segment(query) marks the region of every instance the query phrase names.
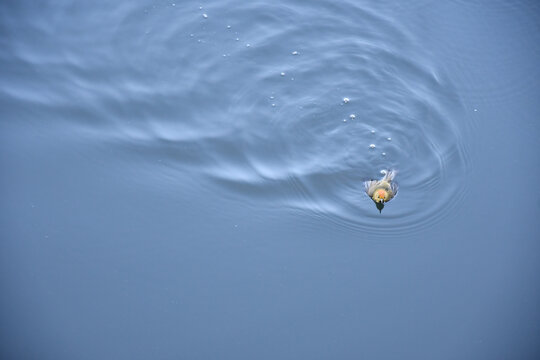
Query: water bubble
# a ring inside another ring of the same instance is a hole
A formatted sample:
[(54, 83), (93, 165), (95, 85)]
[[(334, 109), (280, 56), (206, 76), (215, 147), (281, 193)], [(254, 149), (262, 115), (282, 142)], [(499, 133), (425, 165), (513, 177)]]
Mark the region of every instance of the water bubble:
[(349, 104), (350, 99), (348, 97), (344, 97), (343, 99), (343, 103), (347, 104), (348, 102)]
[(272, 103), (271, 106), (274, 107), (277, 105), (274, 103)]
[(208, 15), (205, 13), (202, 14), (203, 18), (208, 18)]
[(239, 38), (234, 39), (237, 41), (239, 41)]
[(292, 54), (293, 55), (298, 55), (298, 52), (297, 51), (293, 51)]
[(246, 47), (250, 47), (251, 46), (248, 42), (246, 45)]
[(387, 140), (390, 141), (392, 140), (391, 137), (388, 137)]
[(347, 122), (347, 119), (343, 119), (343, 122)]
[(356, 118), (356, 115), (354, 114), (350, 114), (349, 117), (352, 121), (353, 120)]
[(274, 99), (275, 97), (274, 96), (270, 96), (270, 99)]
[(387, 174), (387, 170), (386, 169), (382, 169), (381, 171), (380, 169), (380, 174), (385, 175)]
[(474, 111), (475, 112), (477, 112), (479, 110), (475, 108)]
[(231, 27), (231, 25), (227, 25), (227, 29), (230, 29)]
[(386, 153), (384, 152), (383, 151), (382, 156), (386, 156)]
[(371, 144), (370, 143), (369, 148), (372, 149), (376, 148), (375, 144)]
[(371, 134), (375, 134), (375, 130), (371, 130)]
[(285, 72), (281, 72), (280, 74), (281, 76), (285, 76)]

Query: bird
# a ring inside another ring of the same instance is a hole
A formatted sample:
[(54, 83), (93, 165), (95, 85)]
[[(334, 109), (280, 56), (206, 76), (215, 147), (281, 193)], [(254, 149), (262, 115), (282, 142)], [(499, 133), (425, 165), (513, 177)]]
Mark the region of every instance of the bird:
[(365, 190), (366, 194), (373, 200), (376, 206), (380, 213), (381, 213), (385, 203), (390, 201), (397, 195), (398, 191), (398, 186), (394, 179), (397, 173), (397, 170), (392, 170), (388, 171), (383, 171), (384, 175), (380, 180), (372, 180), (364, 182)]

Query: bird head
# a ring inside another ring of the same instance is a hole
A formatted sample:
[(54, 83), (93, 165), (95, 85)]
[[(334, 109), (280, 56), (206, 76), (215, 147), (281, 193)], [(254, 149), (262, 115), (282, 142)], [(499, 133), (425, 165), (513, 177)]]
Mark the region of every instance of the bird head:
[(388, 193), (386, 190), (382, 189), (378, 189), (373, 193), (372, 200), (377, 203), (381, 201), (384, 202), (388, 197)]
[(372, 199), (375, 203), (381, 214), (383, 207), (384, 209), (384, 203), (388, 197), (388, 193), (386, 190), (382, 189), (377, 189), (374, 193), (372, 197)]

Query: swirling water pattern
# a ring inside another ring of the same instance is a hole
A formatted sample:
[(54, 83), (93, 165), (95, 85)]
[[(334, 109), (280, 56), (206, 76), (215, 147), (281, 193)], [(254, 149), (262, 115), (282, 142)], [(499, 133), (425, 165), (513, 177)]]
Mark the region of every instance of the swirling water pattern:
[[(227, 22), (228, 10), (218, 6), (189, 13), (190, 21), (181, 21), (185, 26), (168, 35), (172, 38), (185, 38), (181, 52), (190, 56), (185, 62), (186, 70), (197, 63), (199, 77), (180, 89), (179, 96), (197, 105), (193, 114), (169, 122), (152, 118), (153, 137), (145, 140), (150, 143), (165, 140), (180, 147), (185, 146), (197, 154), (192, 171), (202, 172), (227, 192), (234, 191), (242, 202), (252, 202), (267, 207), (304, 209), (307, 215), (322, 217), (354, 231), (368, 231), (384, 226), (387, 234), (417, 229), (443, 218), (466, 191), (462, 180), (467, 168), (467, 154), (463, 145), (468, 133), (464, 125), (462, 106), (451, 82), (405, 30), (396, 27), (393, 20), (361, 7), (330, 4), (307, 4), (293, 9), (259, 3), (248, 5), (240, 3), (235, 8), (235, 19), (250, 19), (250, 22)], [(380, 176), (380, 169), (399, 169), (400, 198), (386, 208), (384, 217), (380, 216), (363, 193), (362, 180)], [(183, 167), (185, 163), (178, 161), (174, 166)]]
[[(91, 6), (65, 4), (64, 14), (21, 25), (21, 36), (35, 37), (36, 48), (12, 48), (22, 66), (38, 70), (42, 79), (33, 85), (37, 94), (48, 93), (47, 104), (35, 104), (64, 115), (66, 124), (93, 142), (126, 151), (125, 161), (133, 164), (133, 154), (141, 154), (146, 162), (140, 167), (153, 177), (152, 183), (169, 182), (164, 191), (175, 191), (185, 174), (211, 192), (232, 198), (245, 206), (299, 210), (306, 216), (335, 223), (338, 229), (347, 230), (393, 234), (414, 231), (443, 219), (467, 191), (463, 179), (468, 167), (466, 147), (469, 129), (459, 97), (445, 71), (430, 61), (430, 56), (404, 27), (397, 27), (395, 19), (355, 3), (307, 2), (293, 8), (283, 4), (238, 1), (209, 3), (202, 6), (194, 2), (155, 2), (147, 5), (117, 4), (107, 11)], [(400, 193), (380, 215), (363, 191), (362, 181), (379, 177), (382, 169), (397, 169)], [(38, 97), (15, 86), (3, 89), (12, 99), (40, 103)], [(88, 23), (66, 22), (63, 16), (77, 19), (88, 12)], [(58, 44), (48, 44), (57, 32), (64, 34)], [(92, 37), (80, 36), (89, 31), (95, 32)]]
[[(540, 235), (538, 225), (540, 206), (538, 151), (540, 101), (540, 2), (531, 0), (374, 1), (146, 0), (142, 1), (6, 0), (0, 2), (0, 313), (0, 359), (356, 359), (538, 359)], [(397, 169), (400, 192), (380, 214), (363, 190), (363, 180), (380, 177), (383, 169)]]

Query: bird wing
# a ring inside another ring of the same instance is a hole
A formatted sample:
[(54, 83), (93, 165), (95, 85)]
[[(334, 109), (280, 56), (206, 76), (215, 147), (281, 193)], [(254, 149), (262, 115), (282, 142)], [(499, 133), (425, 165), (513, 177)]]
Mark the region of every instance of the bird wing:
[(380, 180), (389, 182), (393, 181), (397, 173), (397, 170), (389, 170), (391, 171), (387, 171), (384, 176), (384, 177)]
[(398, 191), (399, 188), (397, 183), (393, 182), (391, 184), (391, 190), (393, 194), (393, 198), (394, 197), (397, 195)]
[(371, 181), (366, 181), (364, 182), (365, 190), (369, 197), (372, 197), (374, 193), (376, 187), (377, 181), (375, 180), (369, 180)]

